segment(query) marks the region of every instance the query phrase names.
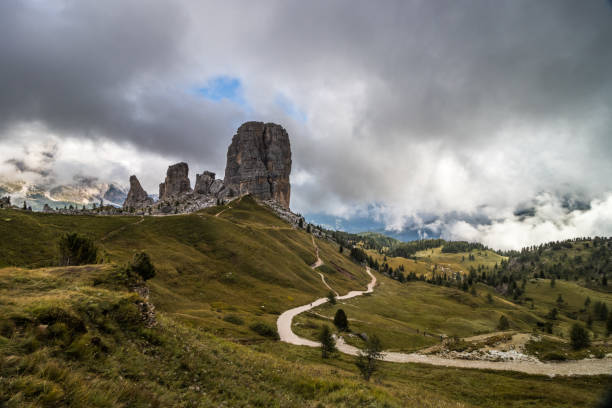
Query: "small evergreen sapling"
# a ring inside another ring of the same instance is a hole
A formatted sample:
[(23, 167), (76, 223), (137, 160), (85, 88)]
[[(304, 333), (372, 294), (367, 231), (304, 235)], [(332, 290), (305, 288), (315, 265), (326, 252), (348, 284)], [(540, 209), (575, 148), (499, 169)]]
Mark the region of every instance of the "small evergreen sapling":
[(326, 325), (323, 325), (319, 334), (319, 339), (321, 346), (322, 358), (326, 359), (333, 353), (337, 350), (335, 340), (333, 337), (330, 327)]

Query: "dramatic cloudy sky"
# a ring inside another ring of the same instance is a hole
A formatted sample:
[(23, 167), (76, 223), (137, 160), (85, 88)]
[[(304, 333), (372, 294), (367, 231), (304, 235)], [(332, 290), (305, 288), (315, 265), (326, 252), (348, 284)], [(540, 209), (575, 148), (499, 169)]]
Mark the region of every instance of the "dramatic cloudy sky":
[(42, 183), (69, 183), (77, 175), (124, 182), (135, 172), (149, 192), (155, 192), (169, 162), (187, 160), (193, 173), (208, 169), (223, 175), (226, 149), (237, 126), (248, 119), (281, 123), (290, 133), (293, 153), (292, 208), (315, 220), (348, 229), (374, 227), (407, 234), (482, 241), (497, 248), (515, 248), (538, 242), (584, 235), (612, 235), (612, 3), (608, 0), (534, 0), (268, 1), (2, 0), (0, 4), (0, 177)]

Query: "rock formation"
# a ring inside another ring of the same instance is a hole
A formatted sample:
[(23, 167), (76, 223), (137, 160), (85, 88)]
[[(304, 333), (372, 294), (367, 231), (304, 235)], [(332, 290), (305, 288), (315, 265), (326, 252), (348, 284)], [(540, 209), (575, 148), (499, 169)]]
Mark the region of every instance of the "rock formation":
[(130, 178), (130, 188), (128, 192), (127, 197), (123, 205), (124, 209), (128, 210), (132, 208), (136, 209), (145, 207), (153, 204), (153, 201), (142, 187), (136, 176), (132, 175)]
[(274, 199), (285, 208), (289, 208), (290, 200), (290, 188), (289, 177), (291, 170), (291, 152), (288, 134), (282, 126), (273, 123), (253, 122), (247, 122), (240, 126), (228, 149), (224, 183), (229, 194), (240, 195), (250, 193), (255, 197), (264, 200)]
[(0, 208), (9, 208), (11, 207), (10, 196), (5, 196), (7, 197), (0, 197)]
[(160, 201), (169, 199), (177, 196), (183, 193), (191, 191), (190, 181), (188, 177), (188, 171), (189, 171), (187, 163), (181, 162), (176, 164), (169, 166), (165, 180), (165, 182), (160, 184), (159, 189), (159, 199)]
[(209, 194), (211, 185), (215, 182), (215, 173), (210, 172), (205, 170), (202, 174), (196, 174), (196, 182), (194, 188), (194, 192), (201, 194)]

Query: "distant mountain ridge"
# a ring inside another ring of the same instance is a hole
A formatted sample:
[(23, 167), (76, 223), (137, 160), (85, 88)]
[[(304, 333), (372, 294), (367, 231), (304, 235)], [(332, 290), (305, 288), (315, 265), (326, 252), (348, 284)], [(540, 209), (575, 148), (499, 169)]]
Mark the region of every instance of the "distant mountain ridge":
[(36, 211), (42, 210), (45, 204), (53, 208), (73, 205), (74, 206), (90, 205), (94, 203), (99, 203), (101, 199), (106, 205), (121, 206), (127, 195), (126, 187), (116, 182), (101, 182), (94, 178), (75, 177), (74, 182), (67, 184), (49, 184), (31, 183), (21, 180), (0, 180), (0, 196), (10, 196), (13, 204), (21, 206), (24, 201)]

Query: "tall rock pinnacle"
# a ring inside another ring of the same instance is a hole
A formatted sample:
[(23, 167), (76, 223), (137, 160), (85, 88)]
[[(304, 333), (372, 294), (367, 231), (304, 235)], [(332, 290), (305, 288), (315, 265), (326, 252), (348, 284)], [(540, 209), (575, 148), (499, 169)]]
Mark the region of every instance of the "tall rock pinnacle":
[(282, 126), (273, 123), (253, 122), (247, 122), (240, 126), (228, 149), (224, 183), (226, 188), (237, 194), (244, 194), (249, 193), (258, 198), (265, 200), (273, 199), (289, 209), (290, 199), (290, 186), (289, 177), (291, 170), (291, 152), (288, 134)]
[(153, 201), (142, 187), (139, 181), (135, 175), (131, 175), (130, 178), (130, 188), (123, 206), (124, 209), (137, 208), (142, 208), (149, 205), (153, 205)]
[(182, 162), (175, 164), (168, 167), (167, 174), (164, 183), (161, 183), (159, 187), (159, 200), (163, 200), (178, 196), (182, 193), (191, 191), (190, 181), (188, 177), (189, 169), (187, 163)]

